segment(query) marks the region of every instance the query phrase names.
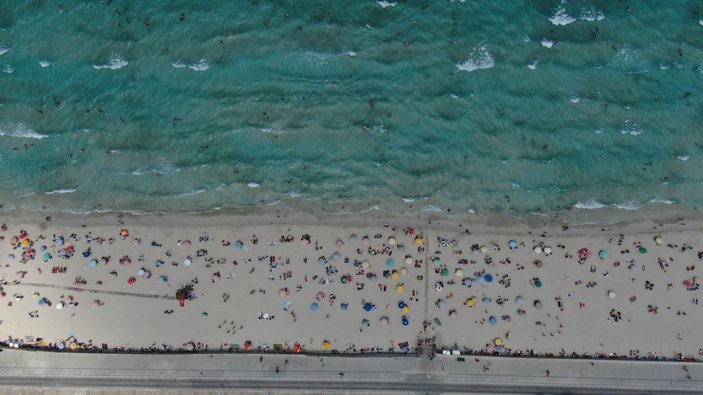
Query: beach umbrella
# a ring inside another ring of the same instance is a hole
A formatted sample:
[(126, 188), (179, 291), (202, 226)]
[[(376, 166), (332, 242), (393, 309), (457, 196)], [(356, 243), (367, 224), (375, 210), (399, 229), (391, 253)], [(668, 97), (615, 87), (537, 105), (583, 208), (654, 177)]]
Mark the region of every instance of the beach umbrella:
[(194, 349), (194, 345), (192, 343), (188, 343), (186, 346), (187, 351), (193, 351)]
[(543, 250), (546, 255), (550, 255), (552, 252), (552, 248), (548, 246), (546, 248), (545, 246)]
[(123, 239), (129, 236), (129, 234), (128, 230), (123, 228), (123, 229), (120, 230), (119, 234)]
[(234, 248), (238, 250), (242, 249), (243, 245), (243, 243), (239, 240), (237, 240), (233, 245)]
[(216, 282), (220, 280), (220, 273), (218, 272), (214, 272), (211, 277), (213, 282)]
[(157, 267), (161, 267), (159, 266), (163, 265), (164, 262), (161, 260), (156, 260), (155, 262), (155, 266)]
[(482, 303), (484, 304), (488, 304), (490, 303), (490, 299), (486, 296), (485, 295), (482, 299)]
[(591, 254), (590, 252), (587, 248), (583, 248), (578, 251), (578, 255), (582, 256), (580, 257), (590, 258)]
[(392, 279), (398, 279), (400, 276), (398, 272), (397, 271), (393, 271), (391, 275)]
[(441, 275), (444, 276), (448, 276), (449, 272), (450, 271), (446, 268), (443, 268), (441, 271)]
[(137, 272), (137, 274), (138, 276), (143, 277), (145, 273), (144, 269), (139, 269)]
[(490, 324), (494, 326), (497, 324), (497, 320), (496, 317), (492, 316), (490, 316), (489, 321)]
[(56, 346), (57, 349), (62, 350), (65, 348), (65, 343), (63, 342), (59, 342)]
[(455, 275), (458, 277), (462, 277), (464, 275), (463, 270), (462, 270), (458, 268), (456, 269), (455, 270)]
[(645, 254), (647, 254), (648, 250), (643, 246), (642, 245), (639, 249), (639, 252), (644, 255)]
[(404, 291), (404, 287), (401, 285), (397, 285), (396, 288), (396, 292), (398, 293), (402, 293)]
[(443, 308), (446, 307), (446, 301), (442, 299), (439, 299), (437, 303), (437, 307), (439, 308)]
[(451, 310), (449, 313), (449, 317), (454, 319), (458, 317), (458, 312), (455, 310)]
[(497, 346), (503, 346), (503, 342), (502, 339), (498, 338), (494, 339), (494, 345)]
[(208, 313), (206, 312), (202, 312), (201, 314), (201, 318), (205, 319), (206, 318), (208, 317)]
[(484, 277), (485, 281), (489, 283), (493, 281), (493, 279), (492, 275), (488, 274), (487, 273)]
[(341, 239), (337, 239), (335, 242), (336, 247), (338, 248), (342, 248), (344, 245), (345, 244), (343, 240)]
[(517, 296), (515, 300), (516, 304), (524, 304), (524, 298), (521, 296)]
[(323, 256), (320, 256), (318, 259), (318, 263), (321, 264), (325, 264), (327, 263), (327, 259)]
[(56, 306), (57, 309), (60, 310), (64, 307), (64, 303), (62, 302), (58, 302)]
[(495, 346), (495, 351), (497, 352), (501, 352), (503, 350), (503, 346)]
[(334, 263), (338, 262), (341, 258), (341, 254), (339, 252), (335, 252), (330, 256), (330, 260), (333, 264)]
[(367, 302), (363, 305), (363, 309), (368, 312), (372, 311), (373, 310), (375, 306), (372, 304)]
[(51, 254), (49, 254), (48, 252), (43, 255), (43, 260), (44, 262), (48, 262), (52, 257), (51, 258)]
[(538, 254), (542, 253), (542, 248), (539, 246), (535, 246), (534, 248), (534, 252)]
[(188, 240), (183, 240), (185, 241), (180, 241), (179, 240), (178, 245), (181, 249), (185, 249), (191, 246), (191, 242)]
[(159, 280), (158, 280), (160, 284), (165, 284), (167, 281), (167, 277), (163, 275), (161, 276), (159, 276)]
[(536, 288), (540, 288), (542, 285), (542, 284), (541, 280), (538, 279), (534, 281), (534, 284)]
[(483, 244), (480, 248), (480, 252), (484, 254), (486, 254), (488, 252), (488, 248), (484, 245)]
[(30, 244), (30, 240), (28, 239), (24, 239), (21, 241), (21, 245), (24, 247), (29, 246)]
[(90, 266), (94, 268), (97, 267), (98, 262), (97, 259), (92, 259), (90, 262)]
[(388, 258), (390, 259), (387, 259), (386, 263), (387, 267), (393, 267), (395, 263), (393, 259), (392, 258)]
[(348, 304), (346, 303), (341, 303), (340, 306), (341, 310), (346, 311), (348, 308)]
[(415, 236), (415, 232), (413, 228), (407, 228), (406, 233), (407, 236), (411, 237)]
[(442, 262), (441, 261), (439, 257), (434, 257), (432, 261), (434, 263), (432, 264), (438, 265)]
[(42, 251), (46, 251), (47, 249), (46, 245), (41, 245), (43, 246), (40, 246), (39, 250)]
[(362, 320), (362, 324), (363, 326), (367, 326), (367, 328), (370, 324), (369, 320), (365, 318), (363, 319)]
[(478, 284), (480, 284), (484, 282), (485, 280), (484, 276), (482, 275), (480, 276), (476, 279), (476, 280)]
[(400, 273), (400, 274), (404, 276), (408, 274), (408, 270), (405, 267), (401, 268)]
[(362, 263), (362, 267), (365, 269), (368, 269), (370, 266), (370, 264), (368, 260), (364, 260)]
[(366, 235), (362, 237), (362, 243), (368, 245), (370, 242), (369, 237)]
[(353, 233), (349, 236), (349, 240), (353, 241), (357, 241), (357, 235), (354, 233)]
[(409, 348), (407, 344), (405, 344), (401, 347), (401, 351), (404, 353), (408, 353), (409, 352)]
[(402, 308), (402, 312), (407, 314), (409, 311), (409, 307), (410, 306), (406, 305)]
[(299, 353), (303, 350), (302, 349), (300, 345), (296, 343), (293, 348), (293, 352), (295, 353)]
[(128, 280), (128, 284), (131, 285), (135, 283), (136, 279), (133, 277), (129, 277)]
[(385, 317), (381, 317), (379, 321), (382, 326), (386, 326), (389, 325), (390, 321), (389, 321), (388, 317), (384, 316)]
[(316, 295), (316, 299), (319, 301), (323, 299), (324, 299), (325, 295), (323, 292), (318, 292)]
[(190, 266), (192, 263), (192, 259), (190, 258), (185, 258), (183, 262), (185, 266)]
[(610, 290), (609, 292), (608, 290), (608, 297), (611, 298), (615, 298), (615, 296), (616, 296), (614, 291)]
[(416, 245), (422, 245), (424, 242), (424, 238), (420, 236), (416, 236), (415, 241)]
[(14, 246), (18, 244), (19, 243), (19, 239), (18, 236), (12, 236), (10, 240), (10, 243)]
[(311, 311), (317, 311), (319, 307), (319, 305), (318, 304), (313, 302), (310, 306)]
[(411, 257), (407, 257), (405, 258), (405, 262), (407, 265), (411, 265), (413, 263), (413, 259)]
[(403, 317), (402, 320), (402, 325), (404, 326), (408, 326), (409, 324), (409, 320), (405, 317)]
[(654, 236), (654, 240), (657, 246), (658, 246), (662, 245), (663, 241), (662, 237), (659, 235), (655, 237)]
[(471, 253), (472, 253), (473, 256), (479, 256), (480, 254), (480, 250), (478, 249), (472, 249)]
[(46, 300), (43, 296), (40, 300), (39, 298), (38, 305), (43, 306), (46, 304)]
[(537, 300), (536, 299), (533, 303), (533, 306), (538, 309), (541, 309), (543, 306), (541, 301)]
[(323, 340), (322, 346), (324, 350), (330, 350), (331, 346), (329, 342), (330, 341), (325, 340), (324, 342)]
[(470, 298), (465, 302), (466, 306), (470, 307), (474, 307), (475, 303), (475, 302), (474, 298)]
[(13, 254), (8, 254), (6, 259), (9, 261), (13, 261), (15, 259), (15, 255)]
[(391, 245), (391, 246), (396, 244), (396, 240), (395, 237), (391, 236), (388, 239), (388, 244)]
[(140, 240), (138, 239), (133, 239), (132, 241), (132, 245), (135, 246), (139, 246), (140, 244)]
[(401, 308), (405, 307), (405, 303), (403, 301), (399, 301), (398, 304), (398, 308), (403, 309)]
[(600, 249), (599, 254), (600, 259), (604, 259), (608, 258), (609, 255), (607, 251), (605, 250), (601, 250)]
[(510, 240), (508, 243), (509, 248), (512, 249), (516, 249), (518, 246), (518, 244), (516, 240)]

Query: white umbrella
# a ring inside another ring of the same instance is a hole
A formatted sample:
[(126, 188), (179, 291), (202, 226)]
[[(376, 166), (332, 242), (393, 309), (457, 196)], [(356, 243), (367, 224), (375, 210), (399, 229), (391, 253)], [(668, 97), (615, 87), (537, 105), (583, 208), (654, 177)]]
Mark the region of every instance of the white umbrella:
[(185, 266), (190, 266), (192, 264), (192, 260), (190, 258), (186, 258), (183, 263), (184, 263)]

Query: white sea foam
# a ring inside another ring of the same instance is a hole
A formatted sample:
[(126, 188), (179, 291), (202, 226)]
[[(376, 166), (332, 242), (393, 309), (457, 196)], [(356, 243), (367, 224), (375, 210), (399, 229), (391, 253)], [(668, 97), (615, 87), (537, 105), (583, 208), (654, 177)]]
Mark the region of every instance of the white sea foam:
[(2, 55), (10, 51), (10, 48), (8, 46), (0, 44), (0, 55)]
[(15, 67), (13, 65), (9, 64), (5, 64), (0, 71), (2, 71), (4, 73), (10, 74), (14, 72), (15, 71)]
[(618, 51), (608, 65), (617, 70), (628, 73), (645, 73), (649, 71), (649, 66), (643, 57), (635, 50), (626, 45)]
[(402, 200), (407, 203), (411, 203), (415, 201), (415, 199), (413, 198), (403, 198)]
[(536, 70), (539, 62), (538, 59), (535, 59), (532, 63), (527, 65), (527, 68), (531, 70)]
[(374, 125), (373, 130), (374, 128), (374, 131), (380, 134), (384, 134), (387, 133), (387, 129), (385, 128), (383, 124), (379, 124), (381, 125)]
[(394, 7), (398, 4), (397, 3), (391, 2), (384, 0), (381, 0), (377, 1), (377, 4), (383, 8), (392, 7)]
[(558, 26), (564, 26), (569, 24), (577, 20), (577, 19), (573, 17), (568, 15), (565, 8), (565, 3), (563, 0), (555, 9), (553, 15), (549, 18), (548, 18), (551, 23)]
[(691, 158), (687, 155), (681, 155), (676, 157), (681, 161), (686, 161), (690, 159)]
[(261, 132), (269, 134), (273, 134), (278, 135), (286, 133), (286, 130), (282, 129), (272, 128), (264, 128), (260, 129)]
[(45, 68), (50, 66), (52, 64), (48, 61), (44, 60), (41, 60), (37, 63), (43, 68)]
[(344, 54), (349, 56), (352, 57), (356, 56), (356, 52), (355, 52), (351, 50), (344, 52)]
[(287, 193), (287, 196), (291, 198), (298, 198), (302, 196), (303, 196), (303, 194), (295, 191), (290, 191), (291, 192)]
[(699, 24), (699, 25), (703, 26), (703, 18), (702, 18), (701, 19), (700, 18), (698, 22)]
[(255, 182), (251, 182), (246, 185), (250, 188), (257, 188), (261, 185), (260, 184)]
[(574, 103), (578, 103), (582, 100), (581, 99), (578, 95), (571, 95), (569, 99), (570, 102)]
[(128, 65), (128, 61), (123, 57), (114, 53), (108, 60), (105, 64), (96, 64), (92, 67), (97, 70), (106, 69), (111, 69), (113, 70), (120, 69)]
[(477, 70), (489, 69), (494, 67), (495, 63), (493, 58), (491, 54), (486, 45), (482, 44), (474, 47), (471, 52), (467, 60), (463, 62), (455, 65), (460, 70), (470, 72)]
[(429, 212), (442, 212), (442, 210), (440, 207), (433, 205), (425, 205), (427, 206), (423, 207), (422, 211)]
[(667, 204), (667, 205), (675, 203), (673, 202), (675, 201), (660, 197), (655, 197), (647, 202), (647, 203), (652, 204)]
[(645, 132), (644, 131), (638, 124), (634, 123), (629, 120), (625, 120), (625, 124), (621, 130), (620, 129), (621, 134), (628, 134), (634, 136), (638, 136)]
[(600, 10), (594, 7), (582, 7), (580, 11), (579, 19), (590, 22), (599, 21), (605, 19), (605, 14)]
[(602, 208), (607, 206), (598, 201), (594, 198), (592, 198), (582, 202), (577, 202), (574, 206), (575, 208), (584, 209), (597, 209)]
[(523, 36), (523, 42), (527, 43), (531, 42), (531, 41), (530, 37), (526, 34), (524, 35)]
[(72, 193), (76, 191), (76, 189), (58, 189), (60, 190), (55, 190), (47, 192), (45, 192), (46, 195), (61, 194), (65, 194)]
[(543, 38), (540, 43), (541, 43), (542, 46), (547, 48), (551, 48), (554, 46), (555, 42), (556, 41), (547, 38)]
[(174, 68), (184, 68), (187, 66), (182, 61), (178, 60), (176, 61), (171, 63)]
[(626, 201), (628, 202), (614, 204), (613, 206), (618, 209), (629, 210), (637, 210), (644, 206), (633, 201)]
[(8, 137), (23, 138), (42, 139), (50, 137), (47, 135), (39, 133), (32, 129), (28, 128), (25, 125), (21, 124), (12, 130), (8, 131), (5, 129), (0, 129), (0, 136), (6, 136)]
[(206, 192), (205, 188), (200, 190), (197, 190), (189, 192), (181, 193), (183, 194), (176, 195), (176, 197), (185, 197), (194, 195)]
[(194, 63), (186, 66), (192, 70), (197, 71), (204, 71), (209, 70), (210, 66), (209, 62), (205, 59), (201, 59), (196, 63)]
[(604, 132), (603, 128), (599, 128), (595, 130), (595, 132), (596, 134), (600, 134)]
[(473, 209), (469, 209), (468, 212), (474, 214), (477, 212)]
[(450, 0), (450, 3), (454, 3), (456, 2), (463, 3), (466, 1), (464, 0)]

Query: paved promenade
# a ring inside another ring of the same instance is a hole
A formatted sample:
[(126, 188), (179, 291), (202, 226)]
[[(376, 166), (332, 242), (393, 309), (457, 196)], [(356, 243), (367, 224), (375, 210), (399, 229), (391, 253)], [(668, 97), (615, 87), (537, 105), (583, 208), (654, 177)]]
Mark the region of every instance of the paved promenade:
[(291, 355), (223, 354), (139, 355), (47, 353), (5, 349), (0, 355), (0, 389), (40, 390), (44, 393), (59, 393), (63, 390), (78, 390), (89, 393), (166, 392), (173, 390), (183, 393), (235, 390), (243, 392), (278, 391), (283, 392), (330, 391), (414, 393), (451, 392), (501, 393), (658, 393), (703, 393), (703, 364), (693, 363), (637, 361), (523, 359), (464, 356), (465, 362), (458, 361), (457, 357), (439, 356), (433, 360), (417, 357), (348, 357)]

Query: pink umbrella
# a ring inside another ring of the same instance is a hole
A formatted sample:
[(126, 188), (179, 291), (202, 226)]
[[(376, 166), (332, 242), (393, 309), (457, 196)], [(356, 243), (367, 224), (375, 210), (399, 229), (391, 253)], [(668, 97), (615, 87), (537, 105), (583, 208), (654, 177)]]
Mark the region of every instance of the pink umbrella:
[(343, 240), (339, 239), (337, 239), (335, 243), (337, 248), (342, 248), (344, 245), (345, 244)]
[(387, 316), (386, 318), (385, 316), (380, 319), (380, 324), (383, 326), (387, 326), (389, 324), (389, 320)]
[(449, 314), (449, 317), (452, 318), (457, 318), (458, 316), (458, 314), (456, 310), (451, 310)]
[(683, 281), (683, 285), (687, 288), (690, 288), (692, 286), (692, 282), (688, 279)]
[(178, 241), (178, 245), (181, 249), (185, 249), (191, 246), (191, 242), (188, 240)]
[(320, 300), (324, 299), (325, 295), (323, 292), (318, 292), (316, 295), (316, 299), (319, 300)]
[(220, 280), (220, 276), (219, 272), (216, 272), (212, 274), (212, 282), (216, 282)]

